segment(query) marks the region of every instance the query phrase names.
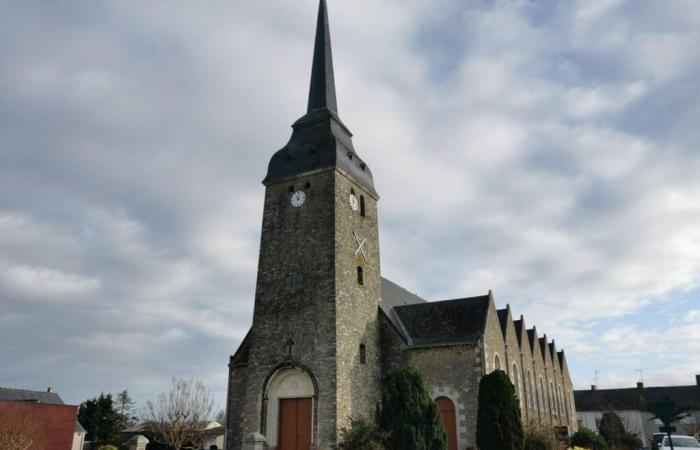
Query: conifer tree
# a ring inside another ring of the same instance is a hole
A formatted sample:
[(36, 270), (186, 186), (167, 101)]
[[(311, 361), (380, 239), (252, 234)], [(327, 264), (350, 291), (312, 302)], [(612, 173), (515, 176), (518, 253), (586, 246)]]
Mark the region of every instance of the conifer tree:
[(519, 403), (516, 397), (514, 387), (507, 375), (502, 370), (497, 370), (483, 377), (479, 387), (476, 439), (478, 448), (482, 450), (520, 450), (524, 449), (523, 431)]
[(99, 397), (87, 400), (80, 405), (78, 413), (78, 419), (87, 432), (86, 439), (92, 441), (100, 443), (109, 443), (116, 442), (120, 439), (121, 425), (121, 418), (115, 410), (112, 395), (101, 393)]
[(384, 379), (382, 389), (382, 401), (378, 419), (379, 428), (388, 434), (386, 445), (387, 450), (447, 450), (447, 439), (437, 407), (428, 392), (423, 377), (415, 368), (408, 367), (390, 371)]
[(625, 430), (624, 426), (620, 417), (614, 412), (610, 411), (604, 413), (601, 419), (599, 427), (599, 433), (609, 446), (615, 446), (620, 443), (620, 440)]

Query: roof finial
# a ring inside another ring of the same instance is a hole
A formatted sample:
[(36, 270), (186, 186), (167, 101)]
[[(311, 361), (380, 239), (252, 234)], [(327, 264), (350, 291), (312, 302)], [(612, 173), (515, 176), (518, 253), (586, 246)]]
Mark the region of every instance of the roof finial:
[(308, 106), (307, 112), (319, 109), (329, 109), (337, 114), (337, 103), (336, 99), (331, 44), (326, 0), (320, 0), (313, 61)]

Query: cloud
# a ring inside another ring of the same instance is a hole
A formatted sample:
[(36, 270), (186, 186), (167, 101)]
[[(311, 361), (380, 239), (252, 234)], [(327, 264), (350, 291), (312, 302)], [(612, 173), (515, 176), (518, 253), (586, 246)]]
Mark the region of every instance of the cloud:
[[(698, 110), (700, 7), (693, 1), (674, 0), (672, 8), (651, 2), (585, 0), (554, 5), (544, 2), (436, 2), (387, 0), (371, 6), (349, 2), (330, 5), (341, 118), (355, 133), (355, 146), (372, 168), (380, 195), (382, 268), (386, 276), (434, 300), (494, 291), (500, 306), (507, 302), (565, 349), (578, 386), (586, 385), (596, 366), (614, 383), (631, 383), (648, 350), (694, 349), (692, 342), (672, 339), (666, 327), (679, 326), (690, 337), (693, 315), (674, 310), (660, 326), (647, 324), (663, 308), (693, 309), (700, 276)], [(193, 5), (155, 2), (125, 5), (118, 2), (52, 4), (30, 1), (0, 5), (0, 135), (0, 293), (3, 306), (0, 356), (16, 363), (0, 370), (4, 383), (31, 388), (54, 384), (71, 403), (103, 391), (131, 388), (142, 401), (168, 386), (172, 375), (197, 376), (206, 381), (224, 404), (227, 359), (250, 326), (262, 211), (262, 180), (269, 157), (289, 139), (290, 124), (304, 112), (316, 5), (285, 2)], [(655, 357), (656, 382), (679, 382), (689, 377), (695, 360), (677, 355)]]

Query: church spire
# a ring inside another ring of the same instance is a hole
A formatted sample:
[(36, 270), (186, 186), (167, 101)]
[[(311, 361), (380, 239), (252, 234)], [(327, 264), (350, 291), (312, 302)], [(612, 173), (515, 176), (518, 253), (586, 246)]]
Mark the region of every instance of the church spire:
[(334, 75), (329, 25), (326, 0), (320, 0), (316, 33), (311, 80), (307, 112), (311, 112), (319, 109), (329, 109), (337, 114), (337, 103), (335, 91)]

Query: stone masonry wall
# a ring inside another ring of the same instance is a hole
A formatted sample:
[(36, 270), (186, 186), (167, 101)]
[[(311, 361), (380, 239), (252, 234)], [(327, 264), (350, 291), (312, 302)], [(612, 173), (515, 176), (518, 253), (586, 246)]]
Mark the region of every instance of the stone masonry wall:
[(509, 308), (506, 323), (506, 335), (505, 337), (506, 349), (505, 353), (507, 357), (507, 372), (515, 387), (516, 393), (519, 399), (519, 403), (521, 410), (521, 419), (523, 424), (527, 424), (527, 410), (525, 390), (524, 376), (522, 368), (522, 363), (520, 355), (520, 347), (517, 338), (515, 328), (513, 324), (512, 318)]
[(536, 376), (532, 353), (523, 321), (522, 333), (520, 340), (521, 344), (520, 349), (520, 364), (523, 374), (523, 383), (526, 400), (524, 404), (525, 414), (524, 424), (529, 428), (534, 428), (539, 421), (539, 417), (536, 386)]
[[(231, 387), (229, 410), (242, 417), (240, 426), (229, 426), (228, 450), (239, 450), (243, 437), (252, 432), (266, 433), (261, 427), (263, 403), (264, 383), (276, 368), (284, 364), (302, 365), (311, 373), (319, 388), (314, 407), (315, 420), (313, 442), (321, 447), (333, 445), (336, 434), (336, 395), (335, 246), (335, 171), (326, 171), (271, 185), (266, 189), (253, 323), (250, 336), (250, 353), (248, 367), (244, 370), (234, 369)], [(293, 208), (290, 203), (291, 191), (304, 191), (307, 201), (299, 208)], [(290, 352), (289, 339), (294, 342)]]
[[(349, 425), (349, 418), (372, 418), (380, 395), (381, 365), (381, 356), (378, 317), (378, 307), (381, 295), (381, 285), (378, 228), (378, 212), (376, 200), (339, 169), (335, 174), (335, 203), (336, 294), (337, 410), (337, 430)], [(365, 207), (365, 215), (351, 209), (349, 199), (352, 192)], [(363, 283), (359, 285), (357, 267), (363, 270)], [(360, 348), (362, 344), (366, 356), (364, 364), (360, 358)], [(363, 241), (362, 251), (357, 250)]]
[(476, 421), (478, 406), (478, 385), (481, 375), (481, 362), (479, 345), (462, 345), (460, 346), (438, 347), (422, 349), (410, 349), (408, 355), (408, 363), (419, 370), (425, 378), (430, 392), (433, 399), (443, 396), (449, 398), (454, 403), (456, 415), (458, 450), (463, 450), (476, 447)]
[(534, 346), (531, 347), (533, 360), (534, 377), (535, 389), (536, 387), (538, 422), (539, 426), (545, 427), (550, 425), (549, 414), (547, 407), (547, 396), (546, 392), (543, 388), (545, 381), (545, 367), (543, 358), (540, 350), (537, 333), (535, 328), (535, 333)]
[(495, 355), (498, 354), (503, 370), (506, 366), (505, 349), (505, 342), (502, 334), (498, 317), (493, 299), (489, 301), (488, 313), (485, 326), (484, 338), (483, 338), (486, 373), (492, 373), (495, 369)]

